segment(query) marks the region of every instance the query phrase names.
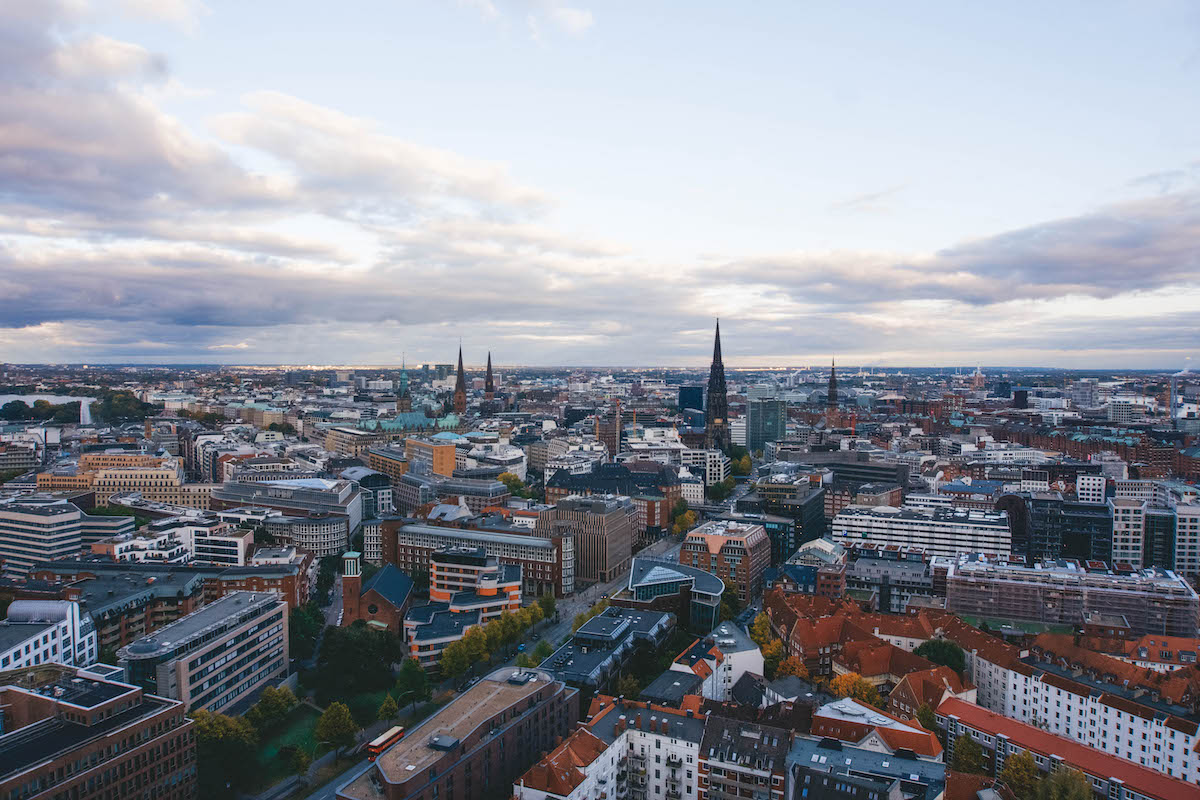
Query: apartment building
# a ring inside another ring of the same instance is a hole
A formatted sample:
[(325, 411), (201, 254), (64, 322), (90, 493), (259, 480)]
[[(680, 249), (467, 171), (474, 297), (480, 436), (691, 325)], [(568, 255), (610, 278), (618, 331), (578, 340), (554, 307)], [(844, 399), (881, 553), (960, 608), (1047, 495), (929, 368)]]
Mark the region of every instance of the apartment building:
[(669, 670), (696, 675), (700, 680), (701, 695), (707, 699), (723, 702), (731, 701), (733, 687), (747, 672), (762, 676), (764, 663), (761, 651), (739, 626), (730, 622), (722, 622), (708, 636), (698, 639), (671, 663)]
[(31, 599), (19, 599), (9, 603), (6, 620), (0, 621), (0, 671), (56, 663), (72, 666), (86, 666), (96, 662), (99, 653), (95, 626), (90, 615), (81, 612), (79, 603), (71, 600)]
[(388, 447), (372, 447), (365, 452), (366, 463), (369, 468), (387, 475), (394, 488), (400, 479), (407, 473), (409, 466), (406, 454), (403, 449)]
[(152, 796), (164, 800), (191, 800), (196, 794), (196, 768), (193, 723), (185, 716), (183, 703), (144, 693), (141, 688), (110, 679), (97, 672), (55, 664), (0, 673), (0, 704), (5, 710), (5, 724), (0, 739), (0, 797), (40, 799), (63, 797), (92, 800), (114, 797)]
[(681, 464), (702, 477), (706, 487), (721, 483), (730, 476), (731, 461), (720, 449), (684, 449), (681, 453)]
[(179, 701), (189, 710), (202, 709), (218, 712), (230, 707), (246, 694), (288, 675), (288, 605), (272, 593), (233, 592), (118, 650), (119, 665), (124, 668), (130, 682), (150, 692)]
[(717, 520), (704, 523), (687, 534), (679, 553), (680, 563), (708, 571), (733, 584), (743, 605), (749, 603), (762, 591), (764, 571), (771, 565), (772, 545), (763, 525), (732, 520)]
[(701, 742), (698, 767), (699, 783), (697, 790), (698, 800), (736, 800), (740, 798), (760, 798), (764, 800), (784, 800), (787, 789), (787, 758), (791, 743), (791, 733), (786, 729), (710, 715)]

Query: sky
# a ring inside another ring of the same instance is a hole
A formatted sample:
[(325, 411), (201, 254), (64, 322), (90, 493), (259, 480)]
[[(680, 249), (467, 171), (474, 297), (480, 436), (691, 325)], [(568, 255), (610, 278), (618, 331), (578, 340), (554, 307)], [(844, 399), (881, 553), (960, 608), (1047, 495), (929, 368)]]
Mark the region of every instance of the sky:
[(1192, 2), (870, 3), (547, 0), (253, 0), (10, 0), (0, 4), (0, 360), (15, 362), (382, 364), (452, 361), (461, 338), (467, 364), (481, 364), (490, 349), (497, 364), (701, 366), (710, 359), (713, 318), (721, 317), (725, 359), (732, 366), (809, 365), (992, 365), (1179, 369), (1200, 359), (1200, 6)]

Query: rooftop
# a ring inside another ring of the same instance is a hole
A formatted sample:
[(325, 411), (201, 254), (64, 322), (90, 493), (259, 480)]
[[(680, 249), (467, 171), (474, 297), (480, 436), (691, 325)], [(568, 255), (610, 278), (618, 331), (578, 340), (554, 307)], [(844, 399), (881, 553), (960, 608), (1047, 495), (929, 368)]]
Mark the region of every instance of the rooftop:
[(153, 632), (136, 640), (119, 651), (120, 659), (135, 660), (158, 658), (176, 653), (194, 641), (227, 627), (237, 625), (243, 618), (261, 613), (269, 608), (286, 603), (273, 593), (233, 592)]

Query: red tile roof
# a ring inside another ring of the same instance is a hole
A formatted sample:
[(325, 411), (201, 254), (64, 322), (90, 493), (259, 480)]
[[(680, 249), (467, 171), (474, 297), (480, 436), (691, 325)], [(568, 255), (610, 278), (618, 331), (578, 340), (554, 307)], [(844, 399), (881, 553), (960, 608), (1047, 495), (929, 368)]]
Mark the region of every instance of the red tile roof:
[(1103, 780), (1119, 779), (1130, 789), (1157, 800), (1178, 800), (1183, 797), (1194, 796), (1194, 788), (1187, 783), (1072, 740), (1052, 734), (1035, 727), (1003, 716), (957, 698), (948, 698), (936, 709), (939, 716), (955, 715), (964, 725), (991, 735), (1003, 734), (1015, 745), (1043, 756), (1056, 755), (1068, 765)]
[(533, 766), (519, 779), (520, 783), (529, 788), (560, 795), (568, 795), (585, 780), (586, 776), (582, 768), (588, 766), (607, 749), (607, 744), (585, 728), (578, 728), (569, 735), (563, 743)]

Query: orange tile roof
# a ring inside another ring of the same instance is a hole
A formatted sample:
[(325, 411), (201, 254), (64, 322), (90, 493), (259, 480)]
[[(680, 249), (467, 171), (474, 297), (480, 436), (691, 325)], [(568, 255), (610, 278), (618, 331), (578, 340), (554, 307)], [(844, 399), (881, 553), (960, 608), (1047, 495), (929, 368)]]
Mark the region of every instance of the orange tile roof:
[(936, 708), (947, 691), (955, 695), (962, 694), (975, 687), (971, 682), (961, 677), (947, 666), (937, 666), (930, 669), (909, 673), (903, 677), (892, 692), (895, 696), (905, 686), (917, 702), (918, 707), (923, 704)]
[(935, 665), (926, 659), (881, 640), (871, 639), (846, 642), (835, 660), (851, 671), (867, 678), (889, 675), (902, 676), (912, 673), (932, 669)]
[(559, 795), (568, 795), (587, 778), (583, 768), (589, 765), (606, 750), (608, 745), (586, 728), (577, 728), (554, 750), (529, 769), (518, 781), (529, 788)]
[(1089, 650), (1077, 644), (1073, 636), (1066, 634), (1040, 634), (1030, 648), (1040, 659), (1073, 669), (1080, 669), (1095, 679), (1132, 688), (1140, 688), (1172, 704), (1187, 705), (1200, 694), (1200, 665), (1190, 665), (1168, 672), (1159, 672)]
[(992, 735), (1003, 734), (1015, 745), (1043, 756), (1057, 755), (1068, 765), (1103, 780), (1119, 779), (1126, 787), (1155, 800), (1171, 800), (1194, 795), (1194, 789), (1185, 782), (1072, 740), (1052, 734), (1035, 727), (1003, 716), (957, 698), (948, 698), (936, 709), (939, 716), (955, 715), (967, 726)]

